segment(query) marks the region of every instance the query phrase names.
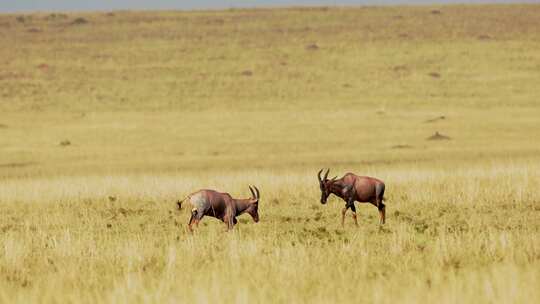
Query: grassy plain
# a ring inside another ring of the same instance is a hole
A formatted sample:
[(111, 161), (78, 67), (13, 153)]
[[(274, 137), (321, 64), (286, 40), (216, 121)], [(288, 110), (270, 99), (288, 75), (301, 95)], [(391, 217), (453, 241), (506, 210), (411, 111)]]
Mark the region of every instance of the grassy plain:
[[(0, 16), (0, 302), (41, 303), (147, 302), (324, 303), (332, 302), (389, 303), (540, 303), (540, 93), (540, 5), (479, 6), (322, 8), (185, 12), (41, 13)], [(338, 224), (342, 203), (333, 197), (326, 206), (320, 204), (316, 173), (320, 167), (330, 167), (336, 175), (350, 171), (379, 177), (387, 183), (387, 224), (380, 228), (374, 206), (359, 206), (360, 227), (354, 227), (349, 217), (344, 229)], [(199, 188), (217, 188), (239, 197), (248, 196), (248, 183), (261, 188), (261, 223), (253, 224), (244, 215), (233, 233), (223, 233), (224, 225), (208, 217), (192, 237), (184, 231), (189, 212), (175, 210), (174, 201)], [(451, 140), (426, 140), (437, 131)]]

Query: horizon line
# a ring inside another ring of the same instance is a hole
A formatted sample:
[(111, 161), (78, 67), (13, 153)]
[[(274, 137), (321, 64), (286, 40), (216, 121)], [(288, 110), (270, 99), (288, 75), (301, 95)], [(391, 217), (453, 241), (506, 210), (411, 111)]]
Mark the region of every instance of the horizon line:
[(0, 15), (17, 14), (26, 14), (55, 13), (59, 12), (66, 13), (78, 13), (135, 12), (163, 12), (167, 11), (190, 12), (213, 12), (241, 10), (274, 10), (324, 8), (338, 9), (355, 8), (386, 7), (432, 7), (469, 6), (505, 6), (528, 5), (540, 5), (540, 1), (521, 1), (517, 2), (499, 1), (496, 0), (491, 2), (445, 2), (434, 2), (426, 3), (422, 2), (396, 3), (352, 4), (306, 4), (284, 5), (274, 5), (268, 4), (262, 5), (230, 6), (191, 8), (169, 7), (171, 8), (145, 8), (141, 7), (133, 8), (119, 8), (121, 7), (106, 9), (108, 8), (86, 9), (59, 9), (55, 8), (51, 9), (24, 9), (6, 10), (0, 9)]

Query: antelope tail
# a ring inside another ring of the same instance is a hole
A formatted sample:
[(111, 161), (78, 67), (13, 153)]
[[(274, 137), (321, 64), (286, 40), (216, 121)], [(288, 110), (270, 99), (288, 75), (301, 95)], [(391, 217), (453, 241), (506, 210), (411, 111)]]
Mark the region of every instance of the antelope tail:
[(182, 203), (189, 198), (190, 198), (190, 195), (187, 196), (181, 200), (178, 200), (176, 203), (179, 211), (180, 210), (182, 209)]

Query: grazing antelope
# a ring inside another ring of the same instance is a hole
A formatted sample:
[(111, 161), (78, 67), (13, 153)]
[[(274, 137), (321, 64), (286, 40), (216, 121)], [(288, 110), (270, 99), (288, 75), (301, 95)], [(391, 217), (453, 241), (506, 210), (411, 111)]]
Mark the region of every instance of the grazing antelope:
[(198, 224), (205, 215), (214, 217), (224, 222), (227, 226), (227, 230), (231, 230), (237, 222), (236, 217), (240, 215), (244, 212), (250, 214), (254, 222), (259, 222), (258, 205), (260, 194), (258, 188), (249, 186), (252, 197), (247, 199), (234, 199), (227, 193), (222, 193), (212, 190), (200, 190), (189, 195), (184, 200), (176, 202), (180, 209), (183, 201), (188, 200), (192, 206), (191, 215), (188, 225), (189, 232), (192, 232), (194, 223), (197, 227)]
[(355, 200), (361, 203), (366, 203), (368, 202), (374, 205), (378, 208), (380, 216), (380, 224), (385, 224), (385, 205), (383, 200), (384, 196), (385, 186), (384, 182), (376, 178), (364, 176), (358, 176), (352, 173), (347, 173), (341, 179), (336, 179), (337, 176), (331, 179), (328, 179), (329, 169), (325, 173), (323, 178), (321, 178), (322, 168), (318, 173), (318, 177), (321, 193), (321, 204), (326, 204), (329, 195), (333, 194), (341, 198), (346, 202), (345, 207), (342, 211), (342, 226), (344, 226), (345, 215), (348, 209), (352, 209), (354, 222), (358, 226), (356, 211), (354, 204)]

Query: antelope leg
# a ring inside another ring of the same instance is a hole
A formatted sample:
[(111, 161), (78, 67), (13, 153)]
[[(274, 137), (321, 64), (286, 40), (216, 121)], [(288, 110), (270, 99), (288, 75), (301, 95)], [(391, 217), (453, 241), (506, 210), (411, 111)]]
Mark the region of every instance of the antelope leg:
[(385, 205), (381, 203), (378, 208), (379, 209), (380, 217), (380, 224), (385, 224)]
[(352, 212), (353, 212), (352, 215), (356, 226), (358, 226), (357, 216), (356, 211), (356, 207), (355, 209), (354, 203), (353, 203), (350, 208), (351, 208)]
[(227, 227), (227, 231), (228, 231), (232, 230), (237, 222), (236, 218), (231, 216), (227, 216), (224, 221)]
[(344, 207), (342, 211), (342, 215), (341, 224), (343, 228), (344, 226), (345, 215), (348, 208), (346, 207), (345, 208)]
[(189, 232), (193, 232), (194, 231), (193, 226), (193, 225), (195, 222), (195, 220), (191, 221), (190, 222), (188, 225), (188, 228)]
[(194, 221), (194, 217), (196, 214), (196, 209), (194, 209), (193, 211), (192, 209), (190, 220), (189, 218), (188, 226), (188, 230), (191, 232), (193, 232), (192, 226)]

